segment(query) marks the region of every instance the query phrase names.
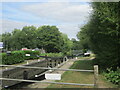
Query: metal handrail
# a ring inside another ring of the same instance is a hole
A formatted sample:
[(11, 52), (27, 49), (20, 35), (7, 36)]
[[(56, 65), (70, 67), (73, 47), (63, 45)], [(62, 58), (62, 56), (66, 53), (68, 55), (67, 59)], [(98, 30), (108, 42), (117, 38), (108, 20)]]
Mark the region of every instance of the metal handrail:
[(94, 72), (94, 70), (82, 70), (78, 69), (80, 70), (76, 69), (68, 69), (56, 68), (52, 68), (48, 67), (50, 68), (44, 67), (36, 67), (26, 66), (22, 66), (10, 65), (0, 65), (0, 67), (7, 67), (5, 66), (9, 67), (13, 67), (24, 68), (37, 69), (42, 69), (53, 70), (66, 71), (72, 71), (85, 72)]
[(16, 79), (4, 78), (0, 78), (0, 80), (5, 80), (18, 81), (28, 82), (41, 83), (45, 83), (58, 84), (70, 85), (74, 85), (85, 86), (94, 86), (94, 84), (84, 84), (74, 83), (70, 83), (58, 82), (46, 81), (41, 81), (29, 80), (20, 79)]

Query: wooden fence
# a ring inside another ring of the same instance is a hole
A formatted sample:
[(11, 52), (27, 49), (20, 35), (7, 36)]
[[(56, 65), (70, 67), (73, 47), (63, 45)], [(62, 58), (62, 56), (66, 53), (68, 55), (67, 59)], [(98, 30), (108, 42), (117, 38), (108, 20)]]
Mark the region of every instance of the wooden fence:
[(73, 85), (87, 86), (94, 86), (94, 88), (98, 88), (98, 65), (94, 65), (94, 70), (87, 70), (73, 69), (68, 69), (54, 68), (40, 67), (36, 67), (26, 66), (22, 66), (8, 65), (0, 65), (2, 67), (7, 67), (5, 66), (10, 67), (15, 67), (24, 68), (37, 69), (42, 69), (46, 70), (44, 69), (49, 70), (53, 70), (66, 71), (71, 71), (84, 72), (94, 72), (94, 84), (84, 84), (74, 83), (70, 83), (58, 82), (44, 81), (38, 81), (32, 80), (18, 79), (4, 78), (0, 78), (0, 80), (4, 80), (17, 81), (28, 82), (32, 82), (43, 83), (47, 83), (60, 84)]

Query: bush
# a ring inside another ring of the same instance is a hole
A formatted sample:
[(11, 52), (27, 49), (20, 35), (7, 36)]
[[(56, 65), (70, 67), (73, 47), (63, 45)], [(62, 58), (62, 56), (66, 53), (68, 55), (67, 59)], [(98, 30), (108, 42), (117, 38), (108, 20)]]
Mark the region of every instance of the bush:
[[(0, 54), (2, 55), (2, 64), (9, 64), (7, 65), (14, 64), (24, 62), (24, 60), (34, 59), (38, 59), (39, 57), (36, 56), (39, 55), (39, 51), (35, 51), (27, 50), (25, 51), (15, 51), (11, 52), (11, 55), (8, 55), (5, 53)], [(25, 54), (30, 54), (30, 56), (25, 56)]]
[(30, 56), (25, 56), (25, 60), (35, 59), (39, 59), (40, 58), (36, 56), (40, 54), (40, 53), (41, 52), (37, 51), (25, 50), (24, 53), (26, 54), (30, 54)]
[[(11, 55), (7, 55), (6, 53), (1, 53), (0, 55), (2, 55), (2, 64), (9, 64), (7, 65), (19, 63), (24, 61), (25, 60), (35, 59), (39, 59), (40, 58), (36, 56), (38, 55), (42, 56), (46, 56), (46, 55), (50, 57), (63, 57), (64, 56), (63, 53), (42, 53), (41, 55), (39, 51), (37, 51), (26, 50), (24, 51), (15, 51), (11, 52)], [(30, 56), (25, 56), (25, 54), (30, 54)]]
[(108, 81), (112, 82), (114, 84), (119, 84), (120, 82), (120, 69), (119, 69), (115, 71), (111, 70), (112, 69), (107, 69), (108, 72), (106, 72), (108, 73), (104, 72), (104, 75)]
[(15, 51), (11, 52), (11, 55), (9, 55), (5, 54), (7, 53), (2, 53), (2, 64), (9, 64), (7, 65), (11, 64), (15, 64), (18, 63), (23, 62), (25, 57), (25, 53), (22, 51)]
[(68, 56), (72, 56), (72, 51), (69, 51), (65, 54)]

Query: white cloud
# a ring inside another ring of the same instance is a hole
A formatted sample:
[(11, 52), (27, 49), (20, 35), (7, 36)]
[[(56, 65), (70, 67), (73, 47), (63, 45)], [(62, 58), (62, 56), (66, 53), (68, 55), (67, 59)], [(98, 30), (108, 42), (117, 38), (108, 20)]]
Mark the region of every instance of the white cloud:
[(60, 3), (56, 2), (52, 2), (50, 3), (39, 3), (31, 5), (24, 6), (23, 9), (23, 10), (27, 12), (32, 13), (37, 16), (42, 17), (44, 19), (48, 18), (46, 19), (50, 20), (49, 19), (54, 20), (59, 23), (58, 24), (57, 26), (60, 30), (62, 32), (68, 35), (69, 38), (76, 38), (76, 35), (79, 30), (80, 30), (79, 27), (83, 25), (83, 23), (87, 22), (89, 16), (89, 12), (90, 13), (92, 9), (89, 5), (90, 4), (80, 4), (79, 2), (75, 3), (73, 3), (63, 2), (65, 3), (59, 2)]
[(42, 0), (1, 0), (0, 2), (37, 2)]
[(65, 24), (65, 22), (68, 23), (68, 22), (72, 23), (76, 23), (82, 21), (86, 21), (88, 16), (89, 16), (89, 11), (90, 13), (91, 7), (90, 8), (89, 4), (80, 4), (76, 3), (75, 5), (75, 3), (71, 4), (67, 2), (62, 3), (58, 2), (60, 3), (55, 2), (57, 3), (53, 2), (55, 3), (41, 3), (30, 5), (24, 6), (23, 9), (24, 10), (27, 12), (31, 13), (37, 16), (44, 18), (52, 19), (58, 21), (64, 22)]
[(7, 19), (4, 19), (0, 20), (1, 22), (0, 23), (0, 27), (1, 31), (0, 29), (0, 34), (3, 33), (7, 32), (11, 32), (16, 28), (17, 29), (21, 29), (25, 26), (29, 26), (34, 25), (32, 26), (38, 27), (44, 25), (51, 25), (49, 24), (35, 24), (24, 22), (16, 21)]
[[(9, 17), (4, 19), (2, 23), (3, 25), (2, 29), (3, 33), (6, 32), (10, 32), (14, 30), (14, 28), (16, 28), (20, 29), (24, 26), (33, 25), (37, 27), (43, 25), (56, 25), (59, 29), (62, 32), (67, 34), (69, 38), (76, 38), (76, 35), (79, 30), (79, 25), (80, 27), (83, 23), (87, 22), (87, 17), (89, 17), (89, 12), (91, 11), (91, 7), (87, 4), (80, 4), (79, 2), (75, 3), (64, 2), (50, 2), (48, 3), (39, 3), (35, 4), (35, 3), (29, 5), (29, 4), (26, 5), (21, 7), (19, 12), (18, 8), (14, 9), (9, 7), (11, 7), (10, 5), (7, 9), (7, 7), (4, 7), (8, 10), (12, 12), (14, 12), (14, 14), (9, 14)], [(29, 13), (27, 14), (23, 14), (23, 12)], [(14, 19), (10, 18), (12, 17), (17, 17)], [(29, 16), (32, 15), (34, 16)], [(14, 21), (15, 20), (17, 21)]]
[(61, 32), (67, 34), (69, 38), (76, 38), (76, 35), (79, 30), (79, 29), (78, 25), (69, 24), (65, 25), (67, 24), (63, 25), (59, 25), (57, 26)]
[(1, 0), (0, 2), (119, 2), (120, 0)]
[(30, 24), (22, 22), (19, 22), (11, 20), (2, 20), (2, 26), (0, 26), (1, 29), (2, 27), (2, 31), (0, 31), (0, 33), (9, 32), (11, 32), (15, 29), (13, 28), (21, 29), (23, 26), (30, 25)]
[(78, 35), (76, 34), (80, 31), (80, 27), (81, 27), (85, 24), (60, 24), (62, 25), (57, 25), (57, 26), (61, 32), (67, 34), (70, 39), (72, 38), (76, 38), (77, 39), (76, 35)]
[(91, 2), (93, 0), (73, 0), (75, 1), (71, 0), (1, 0), (0, 2)]
[[(7, 32), (11, 32), (15, 29), (13, 28), (21, 29), (25, 26), (29, 26), (33, 24), (28, 23), (20, 22), (9, 20), (2, 20), (2, 27), (0, 23), (0, 28), (2, 28), (0, 32), (1, 33)], [(76, 38), (76, 35), (79, 30), (79, 25), (73, 24), (60, 24), (62, 25), (57, 25), (58, 29), (59, 27), (60, 32), (67, 34), (69, 38)], [(33, 25), (37, 27), (41, 26), (43, 25), (35, 24)], [(42, 24), (45, 25), (49, 25), (47, 24)]]

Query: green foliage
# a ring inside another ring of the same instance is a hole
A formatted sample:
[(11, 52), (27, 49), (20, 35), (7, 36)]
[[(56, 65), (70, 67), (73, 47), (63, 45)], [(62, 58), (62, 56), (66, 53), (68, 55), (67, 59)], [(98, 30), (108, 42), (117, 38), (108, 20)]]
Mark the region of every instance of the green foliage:
[(2, 53), (2, 64), (14, 64), (23, 62), (25, 57), (25, 53), (22, 51), (14, 51), (10, 54), (12, 55), (7, 55), (6, 53)]
[(119, 69), (115, 71), (111, 70), (112, 69), (107, 69), (107, 73), (105, 72), (104, 71), (104, 75), (108, 81), (113, 83), (114, 84), (119, 84), (120, 82), (120, 69)]
[(67, 36), (67, 35), (61, 33), (56, 26), (53, 26), (45, 25), (37, 28), (33, 26), (26, 26), (21, 29), (22, 30), (18, 29), (13, 29), (15, 30), (11, 33), (6, 33), (2, 34), (2, 41), (4, 44), (4, 49), (11, 50), (20, 50), (21, 48), (25, 48), (32, 49), (37, 48), (42, 49), (42, 48), (48, 53), (54, 53), (65, 52), (65, 53), (69, 51), (71, 49), (72, 45), (72, 43)]
[(81, 44), (81, 49), (88, 49), (86, 50), (90, 49), (89, 45), (90, 43), (87, 30), (88, 30), (88, 28), (86, 24), (84, 27), (82, 27), (80, 32), (78, 32), (77, 36), (80, 41), (79, 42), (79, 47)]
[(22, 51), (26, 54), (30, 54), (30, 56), (25, 56), (25, 60), (35, 59), (39, 59), (40, 58), (36, 56), (40, 54), (40, 52), (38, 51), (26, 50)]
[(120, 9), (119, 8), (119, 3), (115, 2), (92, 2), (91, 4), (93, 8), (93, 13), (91, 15), (90, 19), (86, 25), (81, 28), (81, 30), (77, 35), (80, 40), (80, 42), (83, 46), (85, 50), (86, 49), (90, 48), (92, 51), (92, 52), (96, 54), (96, 59), (94, 60), (96, 64), (98, 64), (101, 68), (105, 69), (108, 68), (113, 67), (113, 69), (116, 69), (119, 65), (120, 67), (120, 54), (119, 56), (120, 50), (120, 39), (117, 37), (120, 37), (120, 33), (119, 26), (120, 17), (118, 13)]
[[(40, 58), (36, 56), (40, 54), (40, 52), (39, 51), (35, 51), (27, 50), (25, 51), (14, 51), (10, 53), (12, 54), (8, 55), (5, 53), (1, 53), (2, 57), (2, 64), (14, 64), (24, 62), (24, 60), (36, 59)], [(32, 56), (25, 56), (25, 54), (29, 54)]]
[(63, 57), (64, 55), (64, 54), (60, 52), (61, 53), (44, 53), (40, 54), (40, 56), (44, 56), (53, 57)]
[(61, 35), (61, 34), (56, 26), (42, 26), (40, 27), (39, 27), (37, 31), (38, 35), (37, 34), (38, 42), (38, 47), (40, 48), (44, 48), (47, 53), (53, 52), (51, 53), (56, 53), (61, 51), (61, 42), (63, 41)]
[(78, 41), (74, 38), (71, 39), (71, 40), (73, 44), (72, 46), (72, 50), (80, 50), (84, 47), (79, 43), (81, 42)]
[(90, 61), (86, 60), (80, 60), (78, 61), (77, 61), (73, 64), (71, 68), (74, 69), (83, 69), (86, 70), (84, 69), (89, 70), (93, 69), (93, 61), (91, 59)]
[(4, 48), (8, 50), (20, 50), (20, 49), (25, 47), (30, 48), (36, 48), (36, 27), (32, 26), (26, 26), (21, 29), (23, 30), (17, 29), (13, 29), (15, 30), (11, 33), (6, 33), (2, 34), (2, 40), (4, 44)]
[(5, 33), (1, 35), (2, 38), (1, 39), (4, 44), (4, 48), (8, 49), (12, 46), (10, 46), (11, 39), (10, 41), (11, 35), (11, 33)]
[(84, 54), (85, 53), (87, 52), (87, 49), (84, 49), (82, 50)]
[(72, 50), (69, 51), (65, 53), (67, 54), (64, 55), (68, 56), (72, 56), (73, 52), (72, 54)]
[[(62, 51), (66, 56), (69, 52), (70, 53), (71, 50), (73, 46), (73, 42), (70, 40), (66, 34), (61, 34), (63, 42), (62, 47)], [(61, 43), (62, 43), (62, 42), (61, 41)]]

